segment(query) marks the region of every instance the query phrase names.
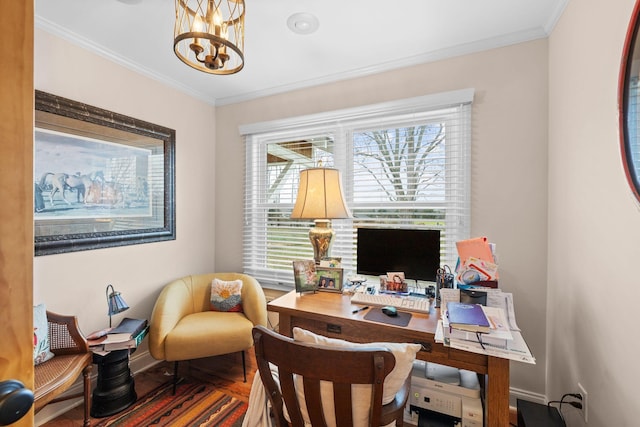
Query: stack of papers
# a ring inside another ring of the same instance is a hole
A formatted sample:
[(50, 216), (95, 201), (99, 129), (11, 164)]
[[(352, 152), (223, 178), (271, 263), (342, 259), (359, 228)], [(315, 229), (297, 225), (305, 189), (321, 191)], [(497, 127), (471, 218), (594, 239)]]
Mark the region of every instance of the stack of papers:
[[(450, 325), (446, 310), (442, 310), (442, 315), (436, 330), (435, 341), (457, 349), (534, 364), (535, 360), (521, 334), (520, 329), (517, 325), (513, 305), (513, 297), (511, 293), (507, 293), (495, 288), (482, 289), (487, 292), (487, 303), (482, 309), (490, 324), (489, 332), (479, 334), (454, 328)], [(441, 289), (442, 307), (447, 307), (448, 302), (460, 302), (460, 289)]]

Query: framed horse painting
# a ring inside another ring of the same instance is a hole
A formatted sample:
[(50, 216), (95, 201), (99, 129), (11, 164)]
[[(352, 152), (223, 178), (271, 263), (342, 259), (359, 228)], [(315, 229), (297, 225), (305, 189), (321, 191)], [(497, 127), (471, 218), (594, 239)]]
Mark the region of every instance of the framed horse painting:
[(35, 102), (34, 175), (34, 232), (36, 256), (175, 239), (175, 131), (170, 129), (40, 91), (36, 91)]

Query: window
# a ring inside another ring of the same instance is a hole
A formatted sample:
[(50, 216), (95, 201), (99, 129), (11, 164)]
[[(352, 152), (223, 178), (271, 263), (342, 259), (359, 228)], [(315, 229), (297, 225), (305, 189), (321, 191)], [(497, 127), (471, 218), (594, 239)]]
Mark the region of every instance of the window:
[(254, 276), (265, 285), (287, 288), (293, 287), (292, 260), (314, 258), (307, 232), (314, 222), (289, 219), (296, 197), (300, 170), (319, 165), (341, 169), (346, 200), (353, 214), (353, 219), (332, 220), (335, 235), (330, 256), (341, 257), (346, 274), (356, 271), (356, 231), (358, 227), (441, 229), (441, 259), (444, 264), (454, 265), (457, 257), (455, 242), (469, 237), (470, 208), (469, 182), (470, 168), (470, 120), (473, 89), (452, 92), (285, 120), (242, 126), (240, 130), (246, 142), (244, 253), (244, 271)]

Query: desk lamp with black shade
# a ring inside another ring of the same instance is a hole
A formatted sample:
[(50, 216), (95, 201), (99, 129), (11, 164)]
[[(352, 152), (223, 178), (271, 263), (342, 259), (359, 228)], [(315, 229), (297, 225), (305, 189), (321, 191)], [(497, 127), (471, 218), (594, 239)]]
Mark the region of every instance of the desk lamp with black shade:
[[(126, 311), (129, 307), (122, 297), (120, 292), (115, 291), (112, 285), (110, 283), (106, 289), (106, 293), (108, 304), (109, 326), (111, 329), (112, 325), (112, 316), (120, 313)], [(111, 292), (108, 291), (111, 290)]]
[(319, 265), (321, 260), (328, 256), (333, 237), (335, 233), (331, 227), (331, 219), (352, 218), (351, 213), (344, 199), (340, 171), (332, 168), (317, 167), (303, 170), (300, 173), (299, 187), (295, 205), (291, 215), (291, 219), (313, 219), (315, 223), (314, 227), (310, 229), (309, 236), (314, 252), (314, 264)]

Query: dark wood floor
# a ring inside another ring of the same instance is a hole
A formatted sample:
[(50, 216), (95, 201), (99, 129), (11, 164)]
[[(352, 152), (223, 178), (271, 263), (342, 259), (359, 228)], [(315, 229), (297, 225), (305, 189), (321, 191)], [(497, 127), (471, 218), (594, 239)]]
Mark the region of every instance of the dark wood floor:
[[(247, 383), (243, 382), (242, 361), (240, 353), (188, 361), (179, 363), (179, 373), (182, 378), (213, 384), (226, 393), (247, 402), (249, 397), (252, 382), (257, 368), (253, 348), (245, 352), (247, 367)], [(173, 379), (173, 363), (163, 362), (149, 369), (134, 376), (136, 393), (142, 396), (156, 387)], [(83, 426), (83, 413), (82, 404), (40, 426), (53, 427), (70, 427)], [(92, 419), (92, 425), (101, 419)]]

